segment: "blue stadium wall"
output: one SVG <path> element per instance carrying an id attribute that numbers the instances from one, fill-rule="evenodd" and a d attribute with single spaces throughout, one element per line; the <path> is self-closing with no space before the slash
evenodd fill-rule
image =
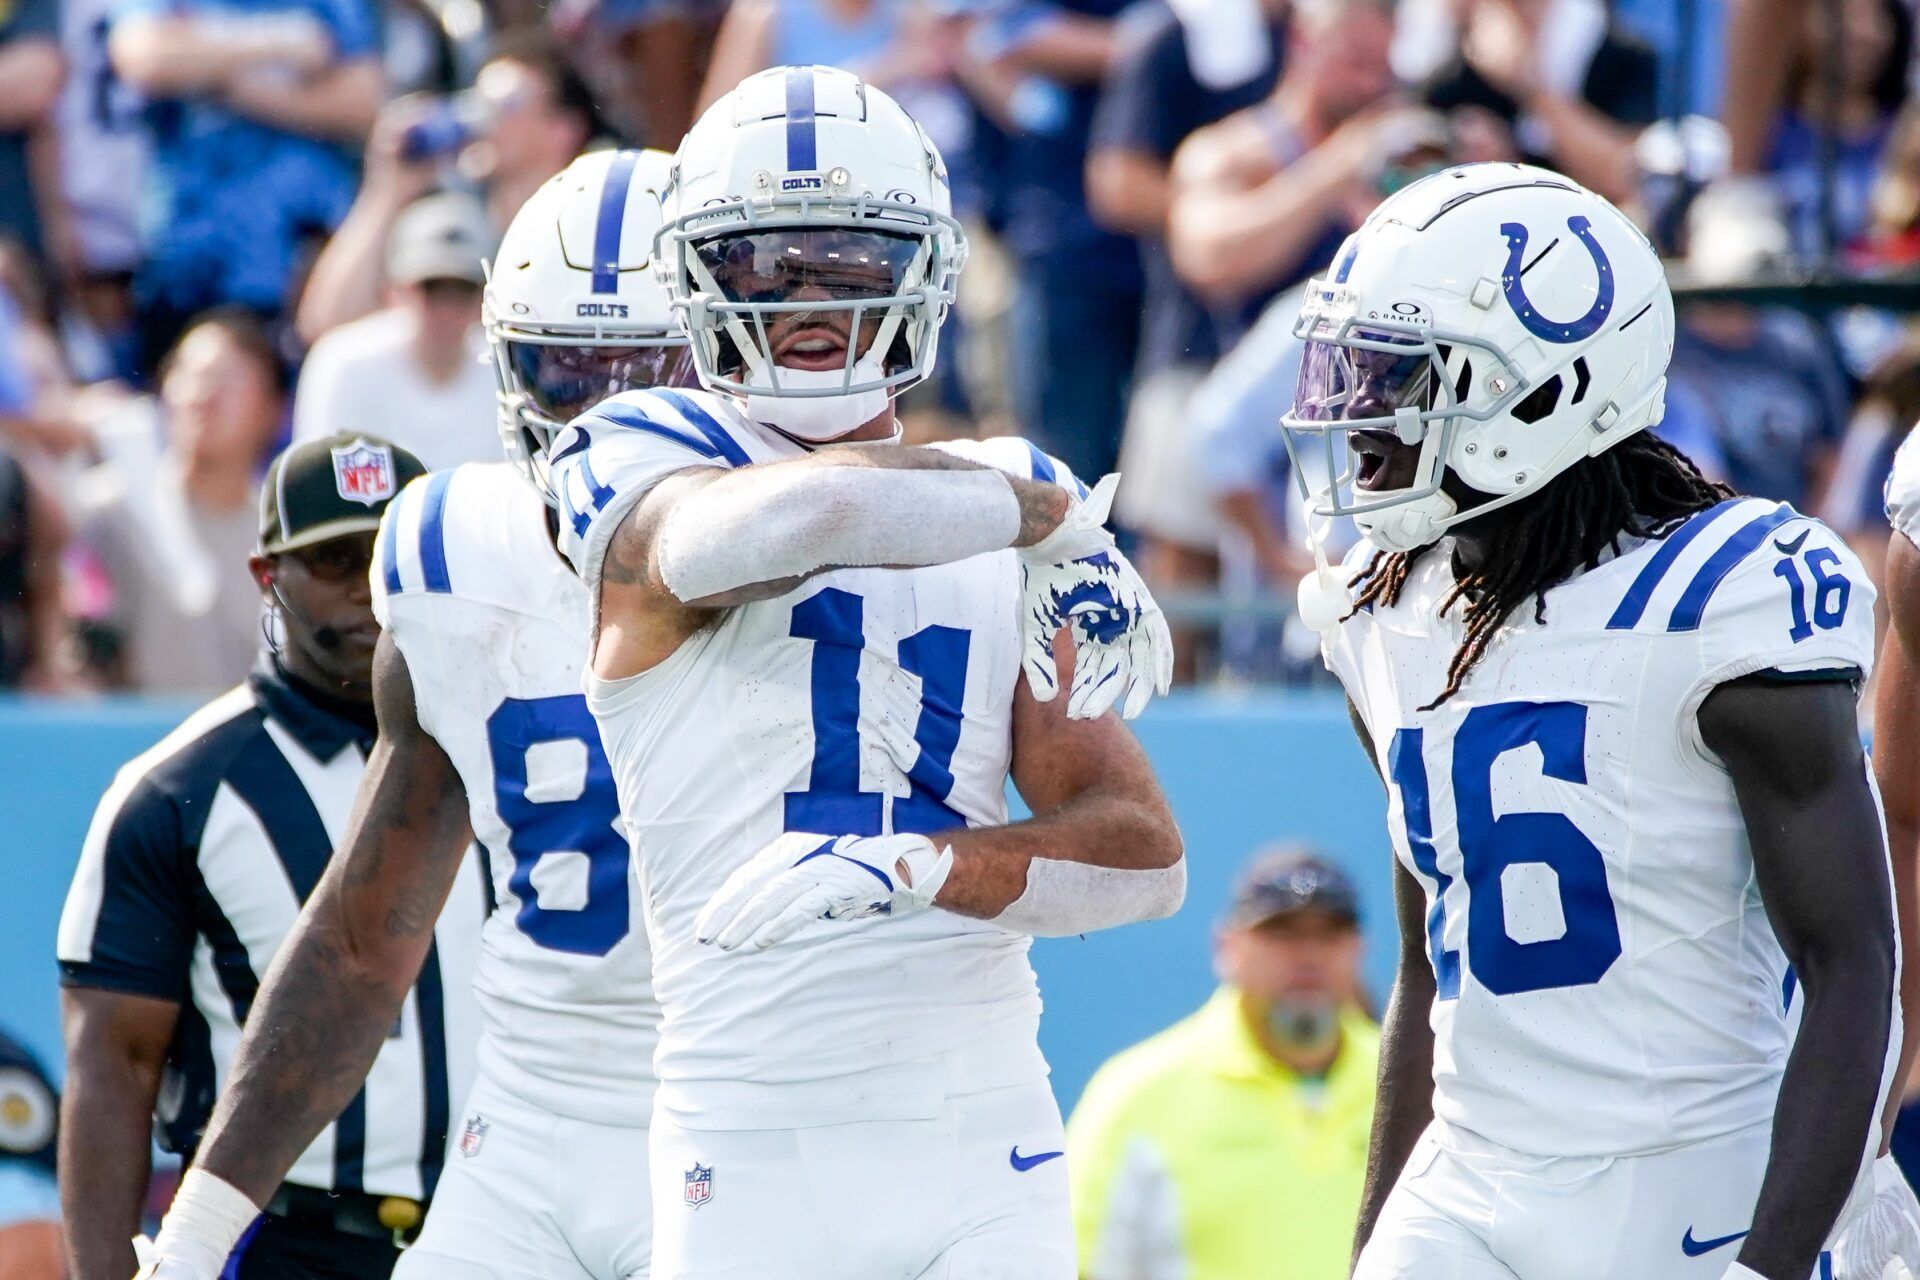
<path id="1" fill-rule="evenodd" d="M 1310 840 L 1344 863 L 1358 879 L 1366 910 L 1368 980 L 1382 1001 L 1390 983 L 1393 953 L 1390 870 L 1381 787 L 1356 743 L 1338 695 L 1185 695 L 1159 702 L 1137 723 L 1185 834 L 1191 873 L 1187 905 L 1171 920 L 1083 938 L 1038 941 L 1033 953 L 1047 1007 L 1042 1036 L 1062 1105 L 1070 1107 L 1094 1069 L 1110 1054 L 1172 1022 L 1200 1003 L 1211 988 L 1210 937 L 1238 864 L 1254 846 L 1284 837 Z M 191 709 L 191 704 L 127 699 L 74 703 L 0 699 L 0 1025 L 29 1042 L 58 1070 L 57 978 L 53 952 L 58 913 L 93 807 L 119 765 L 154 742 Z"/>

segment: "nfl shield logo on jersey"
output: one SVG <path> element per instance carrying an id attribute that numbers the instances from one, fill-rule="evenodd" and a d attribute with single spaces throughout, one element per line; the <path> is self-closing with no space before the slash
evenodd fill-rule
<path id="1" fill-rule="evenodd" d="M 372 507 L 392 497 L 395 487 L 395 470 L 392 450 L 388 446 L 371 444 L 363 439 L 356 439 L 351 445 L 331 449 L 337 492 L 341 498 Z"/>
<path id="2" fill-rule="evenodd" d="M 478 1154 L 490 1126 L 480 1115 L 476 1114 L 467 1119 L 459 1144 L 459 1150 L 463 1157 L 472 1158 Z"/>
<path id="3" fill-rule="evenodd" d="M 685 1173 L 684 1188 L 684 1201 L 688 1206 L 697 1208 L 708 1202 L 712 1195 L 712 1169 L 697 1163 Z"/>

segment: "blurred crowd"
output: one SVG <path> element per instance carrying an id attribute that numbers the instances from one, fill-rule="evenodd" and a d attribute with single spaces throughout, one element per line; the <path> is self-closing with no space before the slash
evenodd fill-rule
<path id="1" fill-rule="evenodd" d="M 1297 292 L 1380 197 L 1449 162 L 1512 158 L 1553 166 L 1631 210 L 1687 285 L 1664 432 L 1715 476 L 1825 516 L 1877 566 L 1885 539 L 1878 494 L 1893 448 L 1920 413 L 1920 331 L 1901 313 L 1900 281 L 1920 274 L 1920 106 L 1909 102 L 1915 40 L 1910 0 L 338 0 L 0 0 L 0 688 L 189 690 L 219 688 L 245 674 L 262 627 L 258 594 L 243 573 L 264 462 L 285 440 L 359 430 L 401 443 L 436 468 L 497 456 L 492 385 L 478 323 L 484 261 L 520 201 L 585 147 L 675 144 L 699 110 L 749 72 L 777 64 L 841 64 L 894 94 L 942 146 L 975 247 L 938 376 L 905 404 L 913 438 L 1019 432 L 1089 476 L 1123 470 L 1118 516 L 1181 632 L 1184 680 L 1312 680 L 1312 644 L 1288 620 L 1306 513 L 1275 423 L 1290 398 L 1300 350 L 1290 331 Z M 1855 281 L 1809 310 L 1804 279 Z"/>

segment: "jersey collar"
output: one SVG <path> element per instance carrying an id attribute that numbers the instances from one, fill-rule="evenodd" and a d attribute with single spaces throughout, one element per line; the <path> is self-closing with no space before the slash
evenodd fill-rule
<path id="1" fill-rule="evenodd" d="M 370 707 L 363 721 L 349 716 L 343 705 L 289 676 L 271 655 L 262 654 L 247 682 L 258 704 L 317 760 L 330 761 L 349 745 L 357 745 L 363 752 L 371 750 L 376 734 Z"/>

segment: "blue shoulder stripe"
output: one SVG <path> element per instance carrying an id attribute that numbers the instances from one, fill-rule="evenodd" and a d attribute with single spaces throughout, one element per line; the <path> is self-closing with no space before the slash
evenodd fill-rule
<path id="1" fill-rule="evenodd" d="M 1076 475 L 1029 440 L 1023 438 L 1022 443 L 1026 445 L 1031 457 L 1031 476 L 1036 481 L 1060 484 L 1071 489 L 1082 500 L 1088 496 L 1088 489 Z M 1066 484 L 1060 480 L 1060 473 L 1063 469 L 1066 474 Z"/>
<path id="2" fill-rule="evenodd" d="M 430 592 L 450 593 L 451 589 L 446 558 L 444 531 L 444 515 L 447 492 L 452 476 L 452 471 L 441 471 L 428 475 L 420 526 L 420 559 L 424 588 Z"/>
<path id="3" fill-rule="evenodd" d="M 591 416 L 617 426 L 655 435 L 673 442 L 703 457 L 714 459 L 721 457 L 718 451 L 705 440 L 647 416 L 645 412 L 629 404 L 605 403 L 593 410 Z M 583 441 L 588 435 L 583 418 L 573 424 Z"/>
<path id="4" fill-rule="evenodd" d="M 385 527 L 381 569 L 385 588 L 389 596 L 400 594 L 403 590 L 398 562 L 399 515 L 404 492 L 392 500 L 383 516 Z"/>
<path id="5" fill-rule="evenodd" d="M 1656 588 L 1684 549 L 1726 510 L 1744 499 L 1729 498 L 1694 516 L 1667 536 L 1636 577 L 1606 625 L 1607 629 L 1632 629 L 1638 625 Z"/>
<path id="6" fill-rule="evenodd" d="M 708 455 L 724 458 L 731 466 L 745 466 L 751 464 L 751 459 L 738 443 L 710 414 L 683 392 L 668 388 L 653 388 L 653 394 L 669 403 L 707 439 L 714 452 Z"/>
<path id="7" fill-rule="evenodd" d="M 1741 562 L 1756 549 L 1772 530 L 1789 521 L 1802 517 L 1791 506 L 1783 503 L 1771 511 L 1756 517 L 1740 528 L 1704 563 L 1675 606 L 1667 627 L 1668 632 L 1692 631 L 1698 628 L 1707 605 L 1721 581 Z"/>
<path id="8" fill-rule="evenodd" d="M 1051 458 L 1030 441 L 1023 441 L 1028 449 L 1031 457 L 1031 473 L 1034 480 L 1050 483 L 1056 482 L 1056 475 Z"/>

